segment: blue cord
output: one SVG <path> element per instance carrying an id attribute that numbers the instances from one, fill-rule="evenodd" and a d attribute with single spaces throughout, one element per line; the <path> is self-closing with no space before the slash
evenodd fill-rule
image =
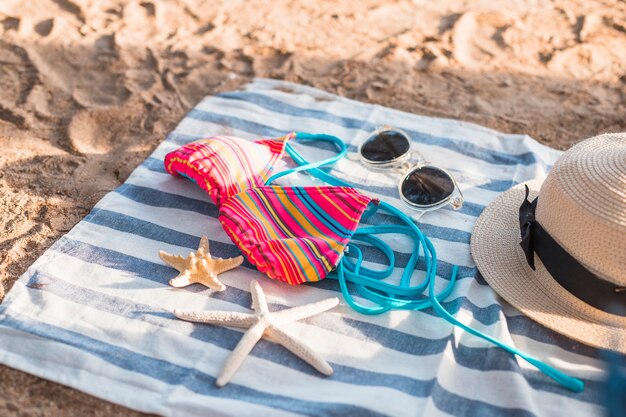
<path id="1" fill-rule="evenodd" d="M 306 171 L 316 169 L 322 166 L 332 165 L 344 157 L 347 152 L 347 145 L 340 139 L 334 136 L 322 134 L 307 134 L 309 133 L 296 132 L 296 139 L 304 141 L 324 141 L 329 142 L 335 145 L 339 148 L 339 152 L 334 156 L 330 158 L 313 163 L 310 163 L 300 156 L 300 154 L 293 148 L 289 142 L 286 143 L 286 149 L 290 156 L 294 157 L 294 153 L 298 158 L 298 167 L 282 171 L 271 176 L 265 181 L 266 185 L 270 184 L 277 179 L 295 172 Z"/>
<path id="2" fill-rule="evenodd" d="M 584 381 L 569 376 L 549 365 L 460 322 L 441 305 L 441 301 L 447 298 L 453 290 L 458 270 L 457 266 L 453 267 L 448 285 L 439 293 L 435 294 L 435 285 L 437 265 L 436 251 L 430 240 L 423 234 L 412 219 L 396 208 L 384 202 L 380 202 L 377 206 L 373 205 L 366 210 L 362 218 L 370 217 L 380 208 L 401 220 L 404 225 L 386 225 L 362 226 L 357 229 L 347 247 L 349 253 L 356 258 L 353 262 L 347 255 L 341 258 L 334 273 L 329 274 L 328 278 L 337 279 L 343 296 L 348 305 L 359 313 L 370 315 L 380 314 L 395 309 L 420 310 L 432 307 L 439 316 L 450 323 L 505 350 L 525 360 L 547 375 L 574 392 L 581 392 L 584 388 Z M 322 171 L 319 167 L 331 165 L 345 156 L 348 148 L 341 139 L 330 135 L 319 135 L 297 132 L 296 140 L 318 140 L 333 143 L 339 148 L 339 153 L 333 157 L 311 164 L 299 154 L 288 141 L 286 151 L 297 164 L 297 168 L 289 169 L 273 175 L 265 183 L 269 184 L 274 180 L 294 172 L 307 171 L 313 176 L 333 186 L 353 187 L 352 185 Z M 405 235 L 414 241 L 413 252 L 403 272 L 399 286 L 382 281 L 393 273 L 395 262 L 395 254 L 389 245 L 374 235 L 391 233 Z M 374 270 L 363 266 L 363 252 L 354 241 L 367 243 L 383 253 L 389 262 L 389 266 L 382 270 Z M 410 281 L 418 262 L 420 253 L 423 254 L 426 274 L 424 281 L 412 287 Z M 348 282 L 354 284 L 358 295 L 377 305 L 371 306 L 361 304 L 354 299 L 347 287 Z M 428 287 L 428 297 L 422 294 Z"/>

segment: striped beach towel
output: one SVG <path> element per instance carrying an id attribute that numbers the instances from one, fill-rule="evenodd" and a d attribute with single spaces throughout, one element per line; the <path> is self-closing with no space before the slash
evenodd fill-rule
<path id="1" fill-rule="evenodd" d="M 507 135 L 464 122 L 419 116 L 338 97 L 316 89 L 273 80 L 257 79 L 240 91 L 211 96 L 199 103 L 146 161 L 137 168 L 122 186 L 105 196 L 89 215 L 38 259 L 16 283 L 0 307 L 0 362 L 131 408 L 164 415 L 231 416 L 462 416 L 593 416 L 602 414 L 604 377 L 599 351 L 560 336 L 528 319 L 499 299 L 480 277 L 469 253 L 471 227 L 485 206 L 501 192 L 522 181 L 544 176 L 560 154 L 524 135 Z M 400 127 L 410 134 L 417 149 L 434 164 L 453 172 L 466 199 L 459 213 L 445 208 L 420 217 L 419 226 L 432 240 L 440 260 L 437 283 L 443 288 L 453 263 L 459 265 L 459 283 L 443 305 L 460 320 L 586 381 L 584 393 L 572 393 L 524 362 L 452 326 L 431 311 L 395 311 L 378 316 L 362 316 L 344 305 L 303 322 L 290 324 L 289 331 L 311 345 L 330 362 L 336 373 L 325 379 L 281 346 L 262 340 L 227 387 L 215 388 L 215 377 L 241 336 L 241 331 L 180 321 L 171 314 L 172 309 L 250 311 L 249 281 L 259 279 L 273 310 L 339 295 L 338 283 L 332 279 L 294 287 L 267 278 L 247 263 L 220 276 L 227 290 L 210 296 L 205 287 L 170 288 L 166 283 L 177 273 L 158 258 L 159 249 L 183 255 L 197 248 L 200 236 L 208 235 L 213 255 L 230 258 L 240 253 L 217 221 L 217 210 L 207 193 L 191 181 L 165 173 L 163 156 L 182 145 L 209 135 L 228 135 L 251 139 L 282 136 L 294 130 L 335 135 L 345 140 L 353 153 L 361 139 L 381 123 Z M 397 193 L 398 174 L 373 172 L 347 157 L 329 172 L 351 183 L 369 195 L 402 208 Z M 401 268 L 409 258 L 408 247 L 401 238 L 387 240 L 395 251 L 397 268 Z M 333 150 L 297 143 L 299 151 L 311 161 L 329 156 Z M 284 184 L 303 185 L 314 180 L 302 174 L 282 178 Z M 375 267 L 386 259 L 373 252 L 364 265 Z"/>

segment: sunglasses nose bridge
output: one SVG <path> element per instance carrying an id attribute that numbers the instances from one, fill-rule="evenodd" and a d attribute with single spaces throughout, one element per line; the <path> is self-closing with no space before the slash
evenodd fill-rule
<path id="1" fill-rule="evenodd" d="M 407 160 L 395 167 L 394 168 L 396 172 L 402 175 L 408 174 L 410 171 L 416 168 L 416 166 L 411 160 Z"/>
<path id="2" fill-rule="evenodd" d="M 413 165 L 421 166 L 423 165 L 427 165 L 430 163 L 425 158 L 418 150 L 414 149 L 410 149 L 410 160 L 413 161 Z"/>

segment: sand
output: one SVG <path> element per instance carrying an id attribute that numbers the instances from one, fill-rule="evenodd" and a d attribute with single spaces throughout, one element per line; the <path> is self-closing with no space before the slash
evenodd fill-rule
<path id="1" fill-rule="evenodd" d="M 622 0 L 538 1 L 349 1 L 304 2 L 220 1 L 1 0 L 0 13 L 0 300 L 26 268 L 63 234 L 78 222 L 104 194 L 118 186 L 203 95 L 236 88 L 256 76 L 277 78 L 312 85 L 344 96 L 422 114 L 463 119 L 511 133 L 525 133 L 560 150 L 596 133 L 626 131 L 626 3 Z M 135 415 L 132 411 L 0 365 L 0 415 L 92 416 Z"/>

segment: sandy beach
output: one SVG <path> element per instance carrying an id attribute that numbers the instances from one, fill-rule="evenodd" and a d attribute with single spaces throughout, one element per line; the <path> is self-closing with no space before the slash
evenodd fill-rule
<path id="1" fill-rule="evenodd" d="M 626 131 L 626 3 L 622 0 L 520 1 L 347 1 L 300 2 L 285 0 L 265 2 L 178 0 L 174 1 L 78 0 L 3 0 L 0 9 L 0 302 L 18 277 L 57 239 L 79 222 L 103 195 L 120 185 L 195 103 L 208 94 L 234 89 L 256 77 L 276 78 L 318 87 L 343 96 L 425 115 L 470 121 L 508 133 L 525 133 L 551 147 L 565 149 L 585 138 L 605 132 Z M 0 416 L 84 416 L 139 415 L 133 411 L 0 365 Z"/>

